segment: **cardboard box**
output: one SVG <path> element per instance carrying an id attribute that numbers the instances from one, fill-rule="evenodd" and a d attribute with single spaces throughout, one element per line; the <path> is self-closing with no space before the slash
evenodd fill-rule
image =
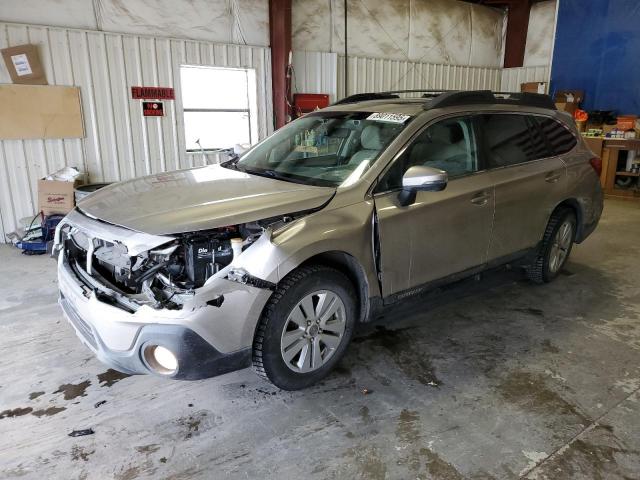
<path id="1" fill-rule="evenodd" d="M 79 87 L 0 84 L 0 139 L 43 139 L 80 138 L 84 137 L 84 128 Z"/>
<path id="2" fill-rule="evenodd" d="M 578 109 L 578 105 L 575 103 L 556 102 L 555 104 L 557 109 L 560 111 L 564 111 L 569 113 L 573 116 L 574 112 Z"/>
<path id="3" fill-rule="evenodd" d="M 630 130 L 634 130 L 636 121 L 638 116 L 632 115 L 622 115 L 617 117 L 617 128 L 625 131 Z"/>
<path id="4" fill-rule="evenodd" d="M 37 45 L 31 44 L 26 44 L 7 48 L 0 50 L 2 54 L 6 67 L 10 75 L 12 82 L 17 84 L 38 85 L 47 85 L 46 77 L 40 59 Z"/>
<path id="5" fill-rule="evenodd" d="M 527 82 L 521 84 L 521 92 L 543 94 L 545 94 L 547 90 L 547 82 Z"/>
<path id="6" fill-rule="evenodd" d="M 554 100 L 557 103 L 572 103 L 567 100 L 573 98 L 573 103 L 577 104 L 581 104 L 584 98 L 584 90 L 561 90 L 556 92 Z"/>
<path id="7" fill-rule="evenodd" d="M 75 188 L 83 183 L 79 178 L 73 182 L 69 181 L 55 181 L 43 179 L 38 180 L 38 207 L 39 211 L 43 211 L 45 215 L 54 214 L 65 214 L 71 211 L 75 205 L 75 196 L 74 192 Z"/>

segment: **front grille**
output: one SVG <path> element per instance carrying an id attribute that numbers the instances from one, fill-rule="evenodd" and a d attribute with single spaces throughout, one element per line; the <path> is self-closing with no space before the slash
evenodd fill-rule
<path id="1" fill-rule="evenodd" d="M 71 322 L 74 326 L 81 334 L 86 341 L 95 349 L 97 349 L 97 343 L 91 328 L 78 314 L 73 307 L 65 297 L 61 294 L 60 303 L 64 311 Z"/>

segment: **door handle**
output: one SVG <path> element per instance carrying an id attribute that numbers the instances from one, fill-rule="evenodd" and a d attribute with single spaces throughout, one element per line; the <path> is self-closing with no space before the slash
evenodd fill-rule
<path id="1" fill-rule="evenodd" d="M 472 197 L 471 202 L 472 204 L 481 206 L 487 204 L 488 200 L 490 199 L 490 195 L 485 192 L 481 192 Z"/>
<path id="2" fill-rule="evenodd" d="M 549 172 L 545 177 L 545 181 L 548 183 L 554 183 L 558 182 L 561 177 L 561 174 L 557 172 Z"/>

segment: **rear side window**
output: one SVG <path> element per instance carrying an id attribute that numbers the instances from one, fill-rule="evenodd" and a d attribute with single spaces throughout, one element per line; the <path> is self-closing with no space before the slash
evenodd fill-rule
<path id="1" fill-rule="evenodd" d="M 542 133 L 546 138 L 551 151 L 552 156 L 560 155 L 568 152 L 574 148 L 577 142 L 577 141 L 573 134 L 564 126 L 559 122 L 553 119 L 546 117 L 537 116 L 533 118 L 539 126 Z"/>
<path id="2" fill-rule="evenodd" d="M 487 155 L 488 167 L 493 168 L 515 165 L 550 156 L 548 146 L 546 141 L 537 125 L 533 123 L 531 118 L 525 115 L 509 114 L 482 114 L 484 142 Z"/>

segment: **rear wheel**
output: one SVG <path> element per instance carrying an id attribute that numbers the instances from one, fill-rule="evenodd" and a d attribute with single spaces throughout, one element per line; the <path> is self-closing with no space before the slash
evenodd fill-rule
<path id="1" fill-rule="evenodd" d="M 565 264 L 570 254 L 575 237 L 577 224 L 575 215 L 572 210 L 563 208 L 555 211 L 552 215 L 545 231 L 540 252 L 534 261 L 527 269 L 527 275 L 529 279 L 536 283 L 546 283 L 551 281 L 557 277 Z"/>
<path id="2" fill-rule="evenodd" d="M 300 267 L 283 279 L 269 301 L 258 326 L 253 346 L 253 363 L 255 371 L 262 377 L 284 390 L 296 390 L 310 386 L 326 376 L 343 355 L 351 338 L 355 322 L 355 292 L 351 283 L 345 275 L 332 268 L 319 265 Z"/>

